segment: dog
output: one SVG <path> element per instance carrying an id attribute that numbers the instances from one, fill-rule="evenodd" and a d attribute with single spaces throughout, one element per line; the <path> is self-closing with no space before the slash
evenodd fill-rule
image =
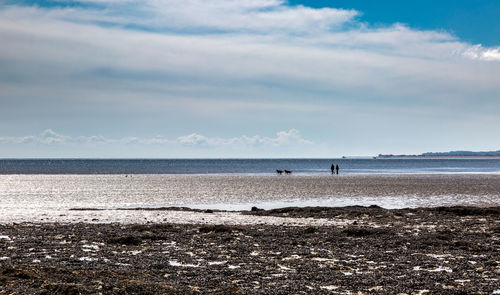
<path id="1" fill-rule="evenodd" d="M 292 171 L 288 170 L 284 170 L 285 172 L 285 174 L 292 174 Z"/>
<path id="2" fill-rule="evenodd" d="M 284 170 L 276 170 L 276 172 L 278 175 L 282 175 L 283 171 Z"/>

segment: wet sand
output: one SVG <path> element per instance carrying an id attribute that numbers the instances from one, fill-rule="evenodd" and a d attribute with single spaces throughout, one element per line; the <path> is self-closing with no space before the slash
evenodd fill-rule
<path id="1" fill-rule="evenodd" d="M 0 224 L 0 293 L 13 294 L 353 294 L 491 294 L 500 292 L 500 207 L 481 208 L 475 207 L 449 207 L 389 210 L 373 206 L 367 207 L 324 208 L 287 208 L 264 211 L 256 208 L 252 211 L 241 212 L 244 216 L 259 217 L 334 220 L 335 224 L 316 226 L 296 226 L 263 224 L 229 225 L 153 223 L 138 224 L 44 223 Z"/>
<path id="2" fill-rule="evenodd" d="M 124 208 L 152 208 L 178 206 L 203 209 L 248 210 L 253 206 L 269 209 L 294 206 L 321 206 L 340 207 L 354 205 L 376 205 L 387 208 L 454 206 L 458 205 L 487 207 L 500 205 L 500 175 L 488 174 L 415 174 L 411 175 L 269 175 L 134 175 L 130 176 L 120 175 L 0 175 L 0 223 L 25 222 L 112 222 L 128 223 L 157 222 L 194 223 L 226 223 L 236 219 L 235 223 L 254 223 L 239 216 L 224 214 L 218 217 L 167 211 L 163 212 L 146 211 L 140 212 L 116 212 L 111 209 Z M 81 208 L 108 209 L 99 211 L 75 211 L 71 208 Z"/>

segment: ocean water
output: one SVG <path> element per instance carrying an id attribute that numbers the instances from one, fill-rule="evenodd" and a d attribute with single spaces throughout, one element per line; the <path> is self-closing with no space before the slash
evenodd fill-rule
<path id="1" fill-rule="evenodd" d="M 341 174 L 389 174 L 426 173 L 475 173 L 500 174 L 500 159 L 483 158 L 479 159 L 458 159 L 453 159 L 4 159 L 0 160 L 0 174 L 274 174 L 277 169 L 284 170 L 290 170 L 297 174 L 309 174 L 313 175 L 330 173 L 330 166 L 332 162 L 339 166 Z"/>

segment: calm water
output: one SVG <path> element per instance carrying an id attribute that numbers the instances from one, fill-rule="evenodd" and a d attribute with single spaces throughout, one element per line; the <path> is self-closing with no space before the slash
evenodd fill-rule
<path id="1" fill-rule="evenodd" d="M 299 174 L 324 174 L 330 172 L 329 168 L 332 162 L 339 165 L 341 174 L 381 174 L 394 173 L 398 174 L 417 173 L 477 173 L 500 174 L 500 159 L 115 159 L 109 160 L 103 159 L 5 159 L 0 161 L 0 174 L 262 174 L 275 173 L 275 169 L 287 169 Z"/>

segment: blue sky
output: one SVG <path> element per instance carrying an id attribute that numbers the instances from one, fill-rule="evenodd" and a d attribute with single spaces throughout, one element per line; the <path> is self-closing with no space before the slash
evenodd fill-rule
<path id="1" fill-rule="evenodd" d="M 362 13 L 360 19 L 372 25 L 385 26 L 389 24 L 398 23 L 406 24 L 415 29 L 428 30 L 443 30 L 453 34 L 464 41 L 487 46 L 498 46 L 500 42 L 500 28 L 497 23 L 500 15 L 500 1 L 490 0 L 444 0 L 438 1 L 432 0 L 410 1 L 387 0 L 379 1 L 357 0 L 313 0 L 307 1 L 299 0 L 288 2 L 293 5 L 304 5 L 318 8 L 332 6 L 347 9 L 354 9 Z"/>
<path id="2" fill-rule="evenodd" d="M 500 150 L 500 82 L 499 1 L 357 1 L 205 0 L 158 0 L 0 1 L 0 157 L 324 157 L 457 150 Z"/>

